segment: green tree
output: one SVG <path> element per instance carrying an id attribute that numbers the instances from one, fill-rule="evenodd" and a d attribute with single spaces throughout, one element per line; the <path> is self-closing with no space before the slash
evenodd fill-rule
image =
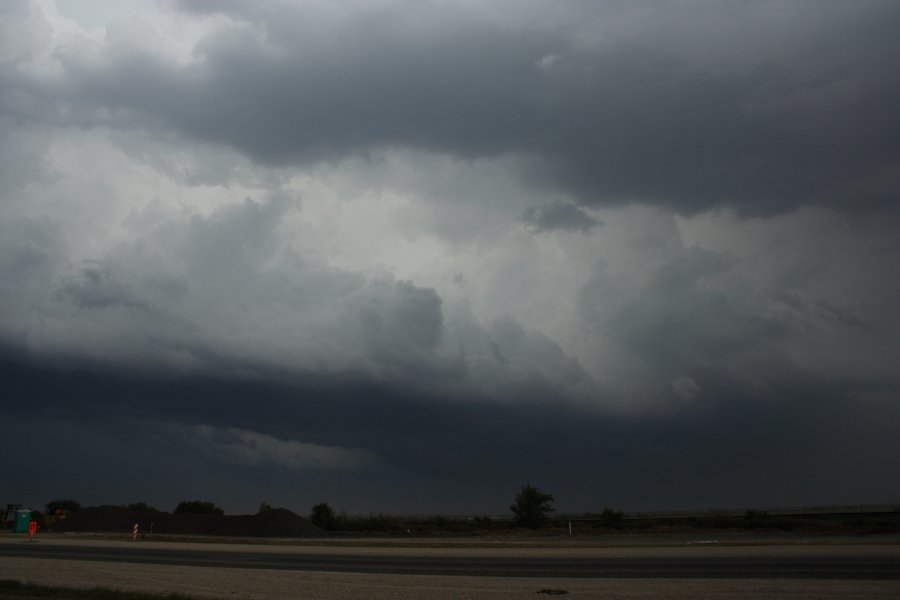
<path id="1" fill-rule="evenodd" d="M 211 514 L 224 515 L 224 510 L 220 507 L 216 506 L 213 502 L 198 500 L 186 500 L 179 503 L 175 508 L 173 512 L 176 514 Z"/>
<path id="2" fill-rule="evenodd" d="M 70 512 L 74 512 L 81 508 L 80 503 L 72 499 L 56 499 L 47 503 L 46 508 L 46 514 L 49 516 L 54 516 L 59 510 Z"/>
<path id="3" fill-rule="evenodd" d="M 150 505 L 143 501 L 132 503 L 127 505 L 126 508 L 132 511 L 139 512 L 160 512 L 158 509 Z"/>
<path id="4" fill-rule="evenodd" d="M 608 507 L 604 507 L 600 514 L 600 518 L 602 523 L 607 526 L 612 526 L 620 523 L 624 518 L 624 513 Z"/>
<path id="5" fill-rule="evenodd" d="M 310 519 L 313 524 L 322 529 L 329 531 L 335 530 L 335 514 L 333 509 L 326 503 L 320 503 L 313 506 Z"/>
<path id="6" fill-rule="evenodd" d="M 44 514 L 36 510 L 31 510 L 31 519 L 38 523 L 39 530 L 45 530 L 47 525 L 47 521 Z"/>
<path id="7" fill-rule="evenodd" d="M 549 513 L 556 512 L 552 505 L 554 498 L 551 494 L 544 493 L 536 486 L 526 483 L 520 490 L 510 508 L 514 516 L 517 525 L 536 529 L 546 523 Z"/>
<path id="8" fill-rule="evenodd" d="M 265 502 L 261 502 L 258 508 L 258 513 L 261 513 L 270 510 L 272 510 L 272 506 L 269 503 Z"/>

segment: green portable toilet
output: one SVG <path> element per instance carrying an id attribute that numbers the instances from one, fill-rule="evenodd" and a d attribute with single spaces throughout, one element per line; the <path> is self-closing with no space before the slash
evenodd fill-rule
<path id="1" fill-rule="evenodd" d="M 20 510 L 16 512 L 15 528 L 14 533 L 28 533 L 29 524 L 31 520 L 31 514 L 32 514 L 30 510 Z"/>

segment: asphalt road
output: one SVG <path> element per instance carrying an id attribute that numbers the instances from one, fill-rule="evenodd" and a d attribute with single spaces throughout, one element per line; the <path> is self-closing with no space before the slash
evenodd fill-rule
<path id="1" fill-rule="evenodd" d="M 38 543 L 0 543 L 0 556 L 49 559 L 231 568 L 382 574 L 564 578 L 703 578 L 788 579 L 900 580 L 900 551 L 895 547 L 873 547 L 862 552 L 850 551 L 838 547 L 811 552 L 795 548 L 788 552 L 727 548 L 711 549 L 698 553 L 685 549 L 648 550 L 640 553 L 617 553 L 602 552 L 597 555 L 561 556 L 551 548 L 539 555 L 519 555 L 499 550 L 491 554 L 458 552 L 443 554 L 431 552 L 410 552 L 398 553 L 359 550 L 338 552 L 323 548 L 306 548 L 301 551 L 278 549 L 212 546 L 203 548 L 192 545 L 159 545 L 144 543 L 108 545 L 86 541 L 78 544 Z"/>

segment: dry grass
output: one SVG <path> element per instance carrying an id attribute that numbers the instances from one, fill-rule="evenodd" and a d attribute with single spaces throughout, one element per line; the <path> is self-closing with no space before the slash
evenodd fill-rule
<path id="1" fill-rule="evenodd" d="M 117 590 L 99 587 L 84 588 L 40 585 L 13 579 L 1 579 L 0 584 L 0 600 L 19 600 L 23 599 L 40 600 L 180 600 L 195 600 L 189 596 L 175 593 L 157 594 L 152 593 Z"/>

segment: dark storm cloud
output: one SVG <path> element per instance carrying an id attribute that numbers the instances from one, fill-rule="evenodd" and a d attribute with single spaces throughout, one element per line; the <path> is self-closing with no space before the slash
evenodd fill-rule
<path id="1" fill-rule="evenodd" d="M 26 488 L 28 475 L 36 468 L 54 479 L 57 488 L 76 489 L 85 501 L 107 501 L 149 489 L 163 506 L 177 502 L 184 484 L 207 495 L 219 490 L 231 510 L 252 510 L 264 495 L 275 496 L 301 510 L 320 500 L 355 510 L 372 510 L 374 499 L 388 509 L 503 512 L 520 482 L 531 479 L 556 494 L 561 509 L 594 511 L 608 504 L 632 509 L 806 503 L 825 497 L 847 502 L 891 493 L 900 464 L 886 457 L 898 455 L 898 442 L 889 424 L 898 416 L 896 407 L 875 402 L 848 402 L 833 390 L 795 383 L 766 395 L 711 388 L 708 395 L 728 394 L 712 402 L 684 407 L 670 414 L 638 418 L 586 410 L 567 410 L 525 397 L 516 406 L 482 402 L 477 398 L 455 403 L 424 401 L 399 388 L 364 379 L 326 378 L 290 386 L 255 383 L 227 385 L 208 379 L 149 380 L 75 370 L 55 371 L 4 361 L 1 368 L 8 387 L 0 411 L 19 426 L 21 445 L 32 450 L 27 430 L 37 426 L 51 432 L 60 443 L 81 438 L 64 460 L 48 452 L 31 453 L 27 468 L 8 468 L 7 479 Z M 371 464 L 323 470 L 261 455 L 254 446 L 272 439 L 329 448 L 354 447 L 351 457 L 370 456 Z M 92 465 L 85 472 L 89 486 L 66 474 L 74 460 Z M 254 485 L 237 489 L 225 481 L 238 475 Z M 413 496 L 396 494 L 395 485 Z M 860 471 L 842 471 L 855 464 Z"/>
<path id="2" fill-rule="evenodd" d="M 134 299 L 129 289 L 125 286 L 114 281 L 110 270 L 102 265 L 94 265 L 88 264 L 81 269 L 78 275 L 66 281 L 60 289 L 59 294 L 71 300 L 83 308 L 104 308 L 118 305 L 145 311 L 147 308 L 141 301 Z"/>
<path id="3" fill-rule="evenodd" d="M 158 494 L 164 508 L 187 496 L 220 493 L 242 511 L 278 497 L 300 510 L 322 499 L 352 510 L 504 512 L 516 487 L 531 479 L 574 510 L 698 507 L 795 503 L 892 501 L 899 472 L 897 423 L 898 187 L 898 9 L 895 2 L 689 3 L 515 3 L 492 8 L 442 2 L 280 3 L 182 1 L 162 22 L 216 13 L 191 24 L 212 31 L 178 61 L 121 24 L 110 24 L 103 41 L 66 37 L 59 23 L 40 22 L 41 10 L 10 10 L 0 34 L 0 417 L 17 425 L 0 442 L 2 455 L 28 455 L 3 481 L 42 503 L 70 485 L 85 502 L 134 501 L 133 490 Z"/>
<path id="4" fill-rule="evenodd" d="M 828 251 L 810 235 L 800 235 L 788 245 L 771 244 L 762 251 L 773 255 L 775 265 L 790 253 L 793 265 L 778 273 L 755 271 L 764 267 L 737 260 L 727 243 L 721 251 L 674 243 L 666 232 L 675 227 L 671 224 L 649 227 L 628 248 L 635 271 L 641 273 L 639 285 L 601 260 L 596 263 L 593 275 L 578 295 L 579 320 L 589 340 L 599 344 L 611 344 L 620 351 L 614 360 L 623 372 L 621 390 L 632 397 L 671 398 L 680 402 L 725 402 L 729 394 L 768 394 L 778 389 L 831 387 L 830 395 L 848 397 L 876 387 L 889 397 L 896 393 L 897 381 L 882 357 L 896 357 L 896 323 L 887 308 L 900 293 L 900 287 L 876 274 L 896 264 L 898 248 L 889 227 L 867 226 L 870 240 L 854 240 L 853 250 L 869 257 L 841 264 L 841 258 L 822 254 Z M 833 284 L 820 287 L 811 284 L 831 270 Z M 637 372 L 627 370 L 630 359 L 642 365 Z"/>
<path id="5" fill-rule="evenodd" d="M 361 307 L 361 325 L 365 342 L 369 346 L 371 355 L 381 362 L 394 363 L 417 351 L 435 349 L 443 334 L 443 315 L 441 309 L 441 298 L 432 290 L 419 288 L 406 281 L 386 285 L 385 295 L 374 296 L 372 301 Z"/>
<path id="6" fill-rule="evenodd" d="M 523 213 L 522 218 L 535 232 L 545 232 L 559 230 L 588 233 L 601 223 L 589 215 L 582 209 L 573 204 L 557 200 L 552 203 L 537 207 L 529 207 Z"/>
<path id="7" fill-rule="evenodd" d="M 900 135 L 900 82 L 893 72 L 900 45 L 895 33 L 900 23 L 897 3 L 870 1 L 848 8 L 842 3 L 792 3 L 777 10 L 767 4 L 700 3 L 679 9 L 651 3 L 642 14 L 613 4 L 579 6 L 568 2 L 542 12 L 526 7 L 509 19 L 445 4 L 383 3 L 348 8 L 244 3 L 179 3 L 191 11 L 223 11 L 240 24 L 210 35 L 194 50 L 199 62 L 181 66 L 124 45 L 105 48 L 99 60 L 87 61 L 60 49 L 63 77 L 48 84 L 4 70 L 3 106 L 14 113 L 75 124 L 168 127 L 200 139 L 230 145 L 261 161 L 281 163 L 329 160 L 384 147 L 407 147 L 469 158 L 515 156 L 522 160 L 522 177 L 565 189 L 585 204 L 658 203 L 689 214 L 714 206 L 733 206 L 745 214 L 778 214 L 803 204 L 822 204 L 850 209 L 894 203 Z M 703 27 L 713 21 L 736 38 L 724 41 Z M 757 36 L 739 24 L 761 28 Z"/>

